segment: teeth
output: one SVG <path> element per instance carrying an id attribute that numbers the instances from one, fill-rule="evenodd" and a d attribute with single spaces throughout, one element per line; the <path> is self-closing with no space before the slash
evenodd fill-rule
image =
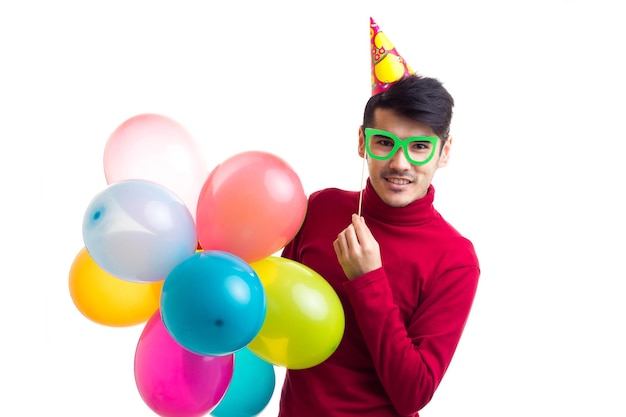
<path id="1" fill-rule="evenodd" d="M 388 179 L 389 182 L 399 185 L 405 185 L 409 183 L 410 181 L 402 179 Z"/>

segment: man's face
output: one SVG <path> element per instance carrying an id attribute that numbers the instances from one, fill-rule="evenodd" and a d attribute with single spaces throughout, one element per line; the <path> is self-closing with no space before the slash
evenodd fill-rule
<path id="1" fill-rule="evenodd" d="M 368 167 L 370 180 L 374 189 L 383 201 L 391 207 L 403 207 L 418 199 L 423 197 L 426 193 L 436 170 L 446 165 L 448 160 L 452 138 L 449 138 L 440 154 L 441 140 L 437 140 L 435 154 L 429 162 L 423 165 L 415 165 L 409 162 L 401 148 L 388 160 L 378 160 L 368 157 Z M 411 119 L 397 114 L 390 109 L 375 109 L 373 128 L 393 133 L 401 139 L 417 136 L 435 136 L 432 130 L 427 126 Z M 358 149 L 359 155 L 364 158 L 367 154 L 365 147 L 365 136 L 363 130 L 359 128 L 359 145 Z"/>

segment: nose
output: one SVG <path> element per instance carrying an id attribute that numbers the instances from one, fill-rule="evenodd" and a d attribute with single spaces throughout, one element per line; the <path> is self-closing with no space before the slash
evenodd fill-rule
<path id="1" fill-rule="evenodd" d="M 410 170 L 412 164 L 408 160 L 405 155 L 402 146 L 396 152 L 390 159 L 390 168 L 400 171 Z"/>

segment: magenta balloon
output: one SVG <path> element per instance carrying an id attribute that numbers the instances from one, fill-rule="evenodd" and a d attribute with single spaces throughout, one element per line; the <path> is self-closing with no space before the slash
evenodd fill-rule
<path id="1" fill-rule="evenodd" d="M 259 151 L 249 151 L 234 155 L 215 167 L 210 173 L 203 186 L 199 197 L 196 215 L 196 225 L 199 242 L 204 250 L 220 250 L 232 253 L 248 262 L 253 262 L 271 255 L 286 245 L 295 235 L 301 226 L 305 216 L 307 199 L 299 178 L 290 166 L 282 159 L 272 154 Z"/>
<path id="2" fill-rule="evenodd" d="M 165 187 L 176 194 L 186 204 L 194 219 L 199 192 L 208 174 L 201 150 L 191 135 L 182 125 L 168 117 L 156 114 L 142 114 L 133 117 L 122 123 L 109 137 L 104 150 L 104 173 L 108 184 L 124 180 L 148 180 Z"/>
<path id="3" fill-rule="evenodd" d="M 170 336 L 161 319 L 158 309 L 146 324 L 138 342 L 134 362 L 134 368 L 136 385 L 143 400 L 155 413 L 162 417 L 197 417 L 205 415 L 213 409 L 223 397 L 232 379 L 234 368 L 234 355 L 216 356 L 204 356 L 193 353 L 183 348 Z"/>

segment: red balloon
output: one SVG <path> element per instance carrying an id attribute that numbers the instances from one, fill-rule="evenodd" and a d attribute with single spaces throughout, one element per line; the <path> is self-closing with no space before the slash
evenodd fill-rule
<path id="1" fill-rule="evenodd" d="M 282 159 L 270 153 L 258 151 L 249 151 L 234 155 L 215 167 L 206 179 L 199 196 L 196 215 L 197 236 L 203 250 L 222 250 L 236 255 L 248 262 L 253 262 L 271 255 L 285 246 L 295 235 L 301 226 L 306 212 L 307 198 L 299 178 L 290 166 Z"/>

